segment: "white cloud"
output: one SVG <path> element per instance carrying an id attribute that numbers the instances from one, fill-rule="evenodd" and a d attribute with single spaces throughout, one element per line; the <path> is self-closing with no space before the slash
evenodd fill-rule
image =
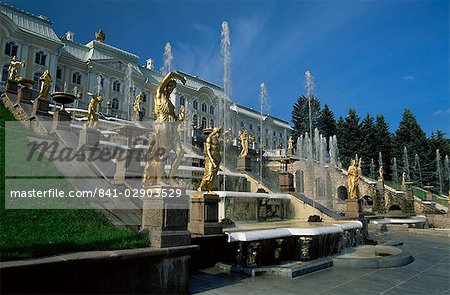
<path id="1" fill-rule="evenodd" d="M 409 82 L 414 80 L 416 78 L 413 76 L 407 75 L 409 76 L 404 76 L 403 79 L 404 80 Z"/>
<path id="2" fill-rule="evenodd" d="M 435 116 L 446 115 L 450 115 L 450 108 L 446 109 L 440 109 L 434 112 L 433 115 Z"/>

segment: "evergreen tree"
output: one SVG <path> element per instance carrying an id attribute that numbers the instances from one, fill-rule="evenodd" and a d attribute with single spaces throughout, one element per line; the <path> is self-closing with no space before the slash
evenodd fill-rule
<path id="1" fill-rule="evenodd" d="M 414 154 L 417 153 L 419 157 L 423 172 L 422 175 L 425 183 L 432 181 L 433 175 L 429 173 L 433 170 L 431 161 L 432 155 L 436 151 L 430 151 L 425 133 L 418 123 L 413 113 L 409 110 L 405 109 L 398 128 L 395 133 L 393 143 L 393 149 L 392 154 L 398 159 L 404 159 L 403 155 L 404 147 L 406 147 L 408 152 L 408 159 L 410 163 L 414 161 Z M 405 167 L 399 167 L 401 171 Z"/>
<path id="2" fill-rule="evenodd" d="M 297 100 L 293 107 L 292 116 L 292 123 L 294 124 L 293 129 L 292 135 L 295 139 L 306 132 L 310 133 L 309 122 L 309 110 L 308 97 L 305 95 L 301 95 Z M 317 127 L 318 127 L 319 123 L 320 111 L 320 102 L 316 96 L 312 96 L 311 101 L 311 110 L 312 126 L 312 130 Z"/>
<path id="3" fill-rule="evenodd" d="M 438 129 L 435 134 L 433 131 L 428 141 L 429 151 L 429 162 L 433 164 L 427 166 L 427 171 L 425 172 L 428 177 L 427 180 L 430 184 L 434 186 L 433 191 L 440 194 L 440 187 L 442 182 L 442 193 L 447 194 L 449 189 L 448 176 L 448 168 L 445 163 L 446 155 L 447 157 L 447 161 L 450 151 L 450 140 L 445 138 L 445 133 Z M 438 166 L 437 160 L 437 150 L 439 150 L 440 160 Z M 440 174 L 439 176 L 437 169 L 439 166 Z"/>
<path id="4" fill-rule="evenodd" d="M 374 142 L 373 147 L 376 154 L 379 154 L 381 151 L 385 179 L 391 179 L 391 161 L 392 139 L 392 135 L 389 130 L 389 126 L 385 119 L 383 115 L 377 115 L 375 124 L 373 130 L 374 138 Z"/>
<path id="5" fill-rule="evenodd" d="M 327 140 L 327 144 L 330 137 L 331 136 L 336 135 L 336 123 L 334 118 L 334 114 L 329 108 L 327 104 L 325 104 L 323 109 L 321 110 L 319 120 L 318 128 L 320 132 Z"/>
<path id="6" fill-rule="evenodd" d="M 351 108 L 348 113 L 347 117 L 344 119 L 340 117 L 337 124 L 337 135 L 338 141 L 339 155 L 340 159 L 345 167 L 348 167 L 351 159 L 354 159 L 356 154 L 361 155 L 361 127 L 359 123 L 360 119 L 355 110 Z"/>
<path id="7" fill-rule="evenodd" d="M 361 146 L 360 155 L 363 161 L 362 170 L 364 175 L 370 175 L 370 164 L 372 159 L 377 159 L 377 155 L 375 147 L 374 136 L 374 119 L 368 113 L 361 123 Z"/>

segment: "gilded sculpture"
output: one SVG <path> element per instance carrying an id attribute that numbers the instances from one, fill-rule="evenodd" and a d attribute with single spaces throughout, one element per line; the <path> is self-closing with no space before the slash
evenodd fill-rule
<path id="1" fill-rule="evenodd" d="M 205 189 L 208 193 L 212 191 L 214 185 L 214 181 L 217 175 L 220 165 L 221 160 L 220 151 L 220 139 L 222 127 L 215 127 L 212 132 L 208 136 L 204 145 L 204 152 L 205 162 L 204 173 L 200 184 L 198 188 L 198 193 Z"/>
<path id="2" fill-rule="evenodd" d="M 293 148 L 293 144 L 294 142 L 292 136 L 290 136 L 288 140 L 288 149 L 292 150 Z"/>
<path id="3" fill-rule="evenodd" d="M 248 134 L 247 130 L 242 131 L 244 132 L 240 131 L 239 132 L 239 136 L 241 143 L 241 147 L 242 147 L 240 155 L 240 157 L 246 157 L 248 154 Z"/>
<path id="4" fill-rule="evenodd" d="M 98 106 L 102 101 L 102 96 L 90 93 L 87 94 L 92 97 L 91 99 L 88 106 L 88 121 L 86 127 L 89 127 L 94 128 L 96 125 L 98 120 L 98 116 L 97 112 Z"/>
<path id="5" fill-rule="evenodd" d="M 380 165 L 378 172 L 379 176 L 378 174 L 378 181 L 384 181 L 384 171 L 383 166 Z"/>
<path id="6" fill-rule="evenodd" d="M 175 152 L 175 159 L 172 164 L 168 177 L 171 185 L 175 185 L 174 176 L 183 159 L 184 152 L 182 147 L 180 138 L 177 130 L 180 122 L 184 120 L 185 114 L 184 107 L 180 107 L 178 115 L 175 114 L 175 107 L 170 100 L 170 96 L 176 87 L 176 79 L 185 84 L 187 79 L 175 72 L 170 72 L 161 81 L 156 91 L 154 101 L 155 127 L 155 132 L 151 135 L 151 139 L 155 144 L 147 149 L 147 159 L 142 180 L 143 186 L 150 186 L 153 179 L 156 179 L 157 184 L 162 185 L 166 183 L 163 181 L 165 161 L 158 158 L 149 156 L 155 150 L 165 151 L 166 159 L 171 150 Z"/>
<path id="7" fill-rule="evenodd" d="M 52 78 L 50 74 L 48 69 L 46 69 L 43 74 L 39 79 L 41 87 L 37 98 L 43 100 L 47 100 L 50 91 L 52 80 Z"/>
<path id="8" fill-rule="evenodd" d="M 360 176 L 359 171 L 360 168 L 356 165 L 356 161 L 355 160 L 351 160 L 351 164 L 348 168 L 348 195 L 349 199 L 356 199 L 358 198 L 358 194 L 359 176 Z M 361 160 L 358 162 L 361 163 Z"/>
<path id="9" fill-rule="evenodd" d="M 252 149 L 255 150 L 255 134 L 254 136 L 253 134 L 249 136 L 249 141 L 250 141 L 252 145 Z"/>
<path id="10" fill-rule="evenodd" d="M 142 101 L 144 96 L 142 92 L 141 92 L 136 96 L 133 106 L 133 112 L 139 112 L 141 111 L 140 104 Z"/>
<path id="11" fill-rule="evenodd" d="M 10 63 L 8 67 L 8 79 L 13 81 L 17 81 L 19 77 L 19 72 L 20 68 L 25 66 L 25 62 L 23 61 L 17 60 L 16 56 L 13 56 Z"/>

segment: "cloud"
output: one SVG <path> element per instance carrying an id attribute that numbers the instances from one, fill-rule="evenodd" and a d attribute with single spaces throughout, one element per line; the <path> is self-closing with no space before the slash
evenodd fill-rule
<path id="1" fill-rule="evenodd" d="M 416 78 L 413 76 L 407 75 L 409 76 L 404 76 L 403 79 L 404 80 L 408 82 L 412 81 Z"/>
<path id="2" fill-rule="evenodd" d="M 440 109 L 434 112 L 433 115 L 434 116 L 449 115 L 450 115 L 450 108 L 446 109 Z"/>

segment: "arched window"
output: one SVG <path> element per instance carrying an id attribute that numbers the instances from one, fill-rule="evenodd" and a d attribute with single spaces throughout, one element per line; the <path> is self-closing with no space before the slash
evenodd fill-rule
<path id="1" fill-rule="evenodd" d="M 213 115 L 214 115 L 215 108 L 213 107 L 215 106 L 210 106 L 210 114 Z"/>
<path id="2" fill-rule="evenodd" d="M 39 65 L 45 66 L 46 64 L 46 59 L 47 55 L 43 52 L 45 51 L 38 51 L 37 53 L 36 51 L 35 58 L 35 63 Z"/>
<path id="3" fill-rule="evenodd" d="M 210 127 L 214 127 L 215 126 L 215 122 L 212 118 L 210 121 Z"/>
<path id="4" fill-rule="evenodd" d="M 253 126 L 250 122 L 249 127 L 250 128 L 248 129 L 253 130 Z"/>
<path id="5" fill-rule="evenodd" d="M 81 85 L 81 74 L 78 72 L 74 72 L 76 73 L 73 73 L 72 79 L 72 83 L 74 84 Z"/>
<path id="6" fill-rule="evenodd" d="M 55 90 L 56 92 L 60 92 L 61 91 L 61 87 L 57 84 L 55 86 Z"/>
<path id="7" fill-rule="evenodd" d="M 39 79 L 42 75 L 42 73 L 36 72 L 33 76 L 33 80 L 37 82 L 36 84 L 35 82 L 34 89 L 40 89 L 40 84 Z"/>
<path id="8" fill-rule="evenodd" d="M 120 88 L 121 86 L 120 82 L 116 80 L 116 81 L 113 82 L 113 91 L 118 92 L 120 92 Z"/>
<path id="9" fill-rule="evenodd" d="M 3 66 L 2 75 L 1 81 L 2 79 L 2 81 L 6 81 L 8 77 L 9 71 L 8 73 L 8 69 L 9 65 L 7 64 Z"/>
<path id="10" fill-rule="evenodd" d="M 192 123 L 194 126 L 198 126 L 198 118 L 197 114 L 194 114 L 193 116 Z"/>
<path id="11" fill-rule="evenodd" d="M 111 108 L 115 110 L 118 110 L 119 109 L 119 105 L 120 103 L 118 98 L 113 98 Z"/>
<path id="12" fill-rule="evenodd" d="M 195 99 L 193 102 L 193 108 L 194 110 L 198 110 L 198 103 Z"/>
<path id="13" fill-rule="evenodd" d="M 180 106 L 185 106 L 185 97 L 184 96 L 180 96 L 179 101 Z"/>
<path id="14" fill-rule="evenodd" d="M 18 46 L 13 41 L 9 41 L 11 42 L 6 43 L 5 48 L 5 52 L 4 50 L 5 55 L 12 56 L 10 57 L 17 56 Z"/>
<path id="15" fill-rule="evenodd" d="M 240 123 L 241 128 L 244 128 L 245 126 L 245 124 L 242 120 Z"/>
<path id="16" fill-rule="evenodd" d="M 206 103 L 202 103 L 202 112 L 207 112 L 207 104 Z"/>
<path id="17" fill-rule="evenodd" d="M 205 129 L 207 124 L 207 119 L 204 117 L 202 117 L 201 126 L 202 129 Z"/>

